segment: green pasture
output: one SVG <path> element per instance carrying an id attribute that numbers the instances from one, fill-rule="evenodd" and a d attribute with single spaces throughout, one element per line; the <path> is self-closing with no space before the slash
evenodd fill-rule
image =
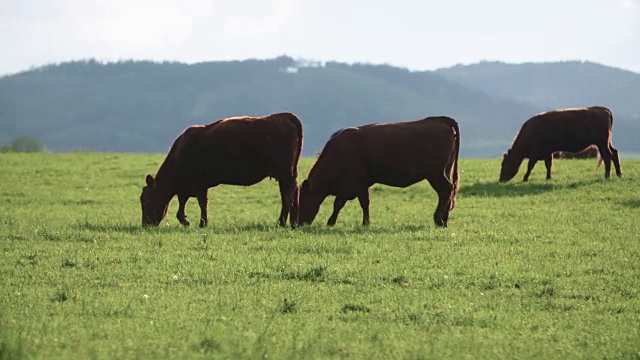
<path id="1" fill-rule="evenodd" d="M 622 160 L 623 178 L 603 179 L 603 170 L 594 171 L 596 160 L 555 160 L 552 181 L 544 180 L 544 164 L 539 163 L 528 183 L 521 183 L 524 167 L 513 182 L 497 184 L 500 160 L 461 159 L 461 190 L 447 229 L 436 228 L 432 220 L 437 197 L 426 181 L 405 189 L 375 186 L 371 190 L 371 227 L 360 227 L 361 213 L 357 200 L 347 204 L 333 229 L 325 226 L 334 199 L 328 198 L 312 226 L 295 230 L 276 227 L 280 203 L 276 182 L 268 179 L 253 187 L 223 186 L 209 190 L 209 228 L 183 228 L 174 217 L 178 201 L 172 201 L 169 215 L 158 228 L 142 229 L 139 197 L 146 173 L 155 173 L 164 155 L 80 153 L 62 154 L 0 154 L 0 359 L 188 359 L 192 358 L 285 359 L 527 359 L 640 359 L 640 160 Z M 194 225 L 199 212 L 194 198 L 186 209 Z M 314 160 L 302 159 L 300 173 L 302 182 Z"/>

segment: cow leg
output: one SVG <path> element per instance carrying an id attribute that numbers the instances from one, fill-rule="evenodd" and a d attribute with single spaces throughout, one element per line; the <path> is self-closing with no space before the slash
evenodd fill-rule
<path id="1" fill-rule="evenodd" d="M 544 160 L 547 173 L 546 175 L 546 179 L 549 180 L 551 179 L 551 174 L 552 158 L 552 154 L 551 154 L 546 158 Z"/>
<path id="2" fill-rule="evenodd" d="M 535 165 L 537 161 L 531 158 L 530 157 L 528 162 L 527 169 L 527 170 L 523 179 L 524 182 L 527 182 L 531 173 L 531 172 Z"/>
<path id="3" fill-rule="evenodd" d="M 441 227 L 447 227 L 448 217 L 451 206 L 451 202 L 454 194 L 454 184 L 443 174 L 438 174 L 436 177 L 427 179 L 433 188 L 437 192 L 438 198 L 438 204 L 435 212 L 433 216 L 436 226 Z"/>
<path id="4" fill-rule="evenodd" d="M 291 215 L 291 222 L 294 227 L 297 223 L 297 200 L 296 202 L 297 185 L 295 179 L 278 179 L 281 198 L 281 204 L 282 202 L 281 212 L 279 216 L 278 223 L 280 227 L 286 226 L 287 219 L 290 213 Z M 295 208 L 295 211 L 292 209 Z"/>
<path id="5" fill-rule="evenodd" d="M 290 215 L 290 223 L 292 228 L 296 228 L 298 226 L 299 212 L 299 205 L 300 187 L 296 180 L 296 182 L 295 183 L 291 208 Z"/>
<path id="6" fill-rule="evenodd" d="M 369 210 L 370 198 L 368 188 L 367 190 L 359 195 L 358 196 L 358 200 L 362 209 L 363 213 L 363 226 L 368 226 L 370 223 Z"/>
<path id="7" fill-rule="evenodd" d="M 186 204 L 189 198 L 189 196 L 184 194 L 179 194 L 178 197 L 179 203 L 179 207 L 176 216 L 180 223 L 185 226 L 189 226 L 191 224 L 190 223 L 186 216 L 185 211 Z"/>
<path id="8" fill-rule="evenodd" d="M 619 177 L 623 176 L 622 175 L 619 158 L 619 154 L 617 149 L 616 149 L 612 146 L 610 146 L 610 147 L 612 154 L 612 160 L 616 171 L 616 175 Z"/>
<path id="9" fill-rule="evenodd" d="M 208 223 L 208 216 L 207 212 L 208 200 L 208 192 L 205 188 L 205 190 L 200 192 L 197 196 L 198 203 L 200 208 L 201 216 L 200 220 L 199 227 L 202 228 L 206 227 Z"/>
<path id="10" fill-rule="evenodd" d="M 609 145 L 605 143 L 605 144 L 598 145 L 598 149 L 605 166 L 605 178 L 610 178 L 611 166 L 612 152 L 609 147 Z"/>
<path id="11" fill-rule="evenodd" d="M 338 215 L 341 209 L 343 208 L 347 201 L 347 199 L 340 196 L 336 196 L 334 203 L 334 209 L 332 214 L 328 220 L 327 225 L 330 226 L 334 226 L 337 220 Z"/>

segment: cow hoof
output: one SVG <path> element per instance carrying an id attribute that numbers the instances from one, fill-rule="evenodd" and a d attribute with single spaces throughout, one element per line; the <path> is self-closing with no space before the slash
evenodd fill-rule
<path id="1" fill-rule="evenodd" d="M 434 218 L 434 221 L 437 227 L 444 228 L 448 227 L 447 226 L 447 221 L 445 219 L 441 218 Z"/>

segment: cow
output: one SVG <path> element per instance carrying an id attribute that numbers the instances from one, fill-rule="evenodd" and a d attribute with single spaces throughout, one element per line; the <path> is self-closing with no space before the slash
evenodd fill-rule
<path id="1" fill-rule="evenodd" d="M 454 209 L 459 183 L 458 158 L 460 145 L 460 131 L 457 123 L 453 118 L 441 116 L 414 121 L 387 123 L 376 123 L 357 127 L 345 128 L 334 133 L 324 147 L 312 168 L 307 179 L 301 184 L 299 221 L 300 225 L 312 223 L 319 210 L 321 204 L 328 195 L 335 196 L 333 212 L 326 225 L 334 226 L 339 213 L 347 201 L 357 197 L 363 212 L 362 224 L 366 226 L 370 224 L 369 211 L 369 187 L 376 183 L 403 188 L 425 179 L 429 182 L 438 195 L 439 201 L 433 217 L 436 225 L 446 228 L 450 211 Z"/>
<path id="2" fill-rule="evenodd" d="M 597 146 L 591 145 L 583 150 L 579 152 L 574 152 L 558 151 L 553 153 L 553 158 L 558 159 L 580 159 L 597 158 L 599 154 Z"/>
<path id="3" fill-rule="evenodd" d="M 297 222 L 299 187 L 297 180 L 298 172 L 298 163 L 303 144 L 303 129 L 301 121 L 293 113 L 279 113 L 260 117 L 245 116 L 222 119 L 207 125 L 196 125 L 189 127 L 175 140 L 155 177 L 148 175 L 140 197 L 143 225 L 157 226 L 166 215 L 169 204 L 172 198 L 177 195 L 179 203 L 177 218 L 182 225 L 186 226 L 190 223 L 185 214 L 185 205 L 190 197 L 197 197 L 201 215 L 199 227 L 207 226 L 208 189 L 223 184 L 249 186 L 257 183 L 267 177 L 274 178 L 279 184 L 282 206 L 278 221 L 279 226 L 285 226 L 289 215 L 291 225 L 295 227 Z"/>
<path id="4" fill-rule="evenodd" d="M 613 115 L 607 107 L 598 106 L 585 108 L 576 108 L 551 111 L 538 114 L 526 121 L 515 138 L 510 149 L 503 156 L 499 180 L 501 182 L 505 182 L 515 177 L 523 160 L 528 157 L 528 166 L 523 181 L 528 181 L 531 172 L 537 161 L 544 160 L 547 172 L 546 179 L 551 179 L 551 169 L 553 153 L 558 151 L 571 152 L 581 152 L 591 145 L 596 145 L 605 165 L 605 178 L 610 178 L 611 166 L 611 160 L 613 160 L 617 176 L 623 176 L 620 167 L 618 151 L 612 146 Z"/>

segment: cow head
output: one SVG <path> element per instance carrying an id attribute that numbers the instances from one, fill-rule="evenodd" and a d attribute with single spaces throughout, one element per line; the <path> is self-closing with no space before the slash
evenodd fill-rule
<path id="1" fill-rule="evenodd" d="M 160 192 L 153 176 L 147 174 L 146 181 L 147 185 L 143 187 L 140 197 L 142 212 L 142 226 L 158 226 L 159 224 L 166 215 L 168 208 L 168 202 L 162 200 L 161 192 Z"/>
<path id="2" fill-rule="evenodd" d="M 310 225 L 315 218 L 319 210 L 321 204 L 324 199 L 325 198 L 315 190 L 309 180 L 304 180 L 300 189 L 298 223 L 300 225 Z"/>
<path id="3" fill-rule="evenodd" d="M 522 159 L 514 155 L 510 148 L 506 153 L 503 154 L 503 159 L 501 164 L 501 168 L 499 180 L 501 182 L 505 182 L 511 180 L 517 173 L 519 169 Z"/>

